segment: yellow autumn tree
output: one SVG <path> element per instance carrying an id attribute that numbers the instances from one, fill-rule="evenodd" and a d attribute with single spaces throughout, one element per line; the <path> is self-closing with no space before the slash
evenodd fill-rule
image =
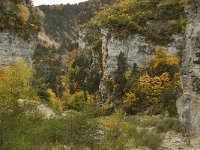
<path id="1" fill-rule="evenodd" d="M 127 93 L 125 93 L 125 98 L 124 96 L 123 102 L 124 106 L 128 108 L 132 106 L 133 106 L 134 103 L 137 102 L 138 98 L 136 97 L 135 93 L 131 92 Z"/>
<path id="2" fill-rule="evenodd" d="M 20 99 L 29 100 L 38 100 L 36 93 L 30 83 L 33 76 L 33 72 L 32 71 L 24 61 L 23 59 L 19 59 L 19 60 L 13 63 L 8 67 L 0 71 L 0 110 L 8 108 L 9 106 L 13 106 L 19 104 L 16 102 Z"/>
<path id="3" fill-rule="evenodd" d="M 87 93 L 86 95 L 87 101 L 87 103 L 91 104 L 94 103 L 95 99 L 95 96 L 92 94 Z"/>
<path id="4" fill-rule="evenodd" d="M 157 46 L 156 51 L 155 57 L 153 61 L 154 61 L 153 67 L 156 68 L 160 63 L 165 61 L 166 55 L 164 51 L 164 47 L 158 47 Z"/>
<path id="5" fill-rule="evenodd" d="M 26 24 L 27 23 L 29 19 L 30 13 L 29 9 L 23 4 L 21 3 L 22 4 L 18 4 L 17 7 L 19 12 L 18 15 L 20 17 L 22 24 Z"/>
<path id="6" fill-rule="evenodd" d="M 82 110 L 84 107 L 87 101 L 85 97 L 85 95 L 83 91 L 78 91 L 73 94 L 70 94 L 70 91 L 68 89 L 64 92 L 63 97 L 63 102 L 65 109 L 69 109 Z"/>
<path id="7" fill-rule="evenodd" d="M 145 73 L 144 75 L 139 78 L 139 88 L 141 92 L 142 93 L 144 94 L 147 101 L 151 103 L 154 103 L 155 104 L 160 102 L 161 100 L 161 95 L 164 87 L 162 86 L 162 82 L 161 78 L 157 76 L 153 77 L 151 77 L 147 74 L 149 73 Z"/>
<path id="8" fill-rule="evenodd" d="M 162 80 L 162 85 L 164 89 L 165 90 L 169 90 L 171 87 L 171 83 L 169 75 L 167 72 L 165 72 L 160 76 L 161 82 Z"/>
<path id="9" fill-rule="evenodd" d="M 59 112 L 63 112 L 63 109 L 61 101 L 57 98 L 56 94 L 50 89 L 48 89 L 47 92 L 49 93 L 50 97 L 50 104 L 55 110 Z"/>
<path id="10" fill-rule="evenodd" d="M 168 54 L 164 52 L 164 47 L 157 47 L 156 49 L 156 53 L 154 58 L 153 61 L 153 68 L 156 69 L 157 69 L 158 65 L 162 63 L 165 63 L 172 66 L 172 65 L 179 66 L 180 64 L 180 58 L 169 53 Z"/>
<path id="11" fill-rule="evenodd" d="M 162 82 L 160 78 L 161 77 L 154 76 L 156 77 L 151 78 L 150 86 L 151 85 L 149 88 L 149 91 L 148 100 L 153 103 L 159 103 L 161 99 L 162 98 L 160 98 L 164 87 L 162 86 Z"/>
<path id="12" fill-rule="evenodd" d="M 142 93 L 144 94 L 147 101 L 151 103 L 157 103 L 161 102 L 162 97 L 162 93 L 165 91 L 170 90 L 168 91 L 173 91 L 174 93 L 178 93 L 178 91 L 180 91 L 180 77 L 178 73 L 175 74 L 173 79 L 171 80 L 168 73 L 166 72 L 161 75 L 162 76 L 157 76 L 151 77 L 146 73 L 142 76 L 139 79 L 139 88 L 141 92 Z"/>

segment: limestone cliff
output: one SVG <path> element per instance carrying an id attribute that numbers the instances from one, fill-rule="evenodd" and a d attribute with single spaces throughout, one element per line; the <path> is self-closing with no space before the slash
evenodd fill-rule
<path id="1" fill-rule="evenodd" d="M 140 35 L 136 35 L 132 37 L 127 37 L 127 39 L 121 40 L 117 39 L 114 34 L 111 33 L 107 30 L 103 29 L 102 32 L 102 45 L 103 65 L 103 78 L 105 78 L 111 75 L 116 70 L 117 66 L 117 57 L 119 56 L 120 52 L 123 52 L 127 58 L 127 60 L 129 67 L 132 67 L 134 63 L 139 64 L 147 64 L 151 60 L 151 56 L 155 54 L 155 50 L 158 45 L 153 44 L 152 42 L 148 41 L 144 37 Z M 184 36 L 182 35 L 174 35 L 174 42 L 170 43 L 165 47 L 165 51 L 168 53 L 172 53 L 172 54 L 176 55 L 183 46 L 184 48 Z"/>
<path id="2" fill-rule="evenodd" d="M 27 64 L 31 67 L 32 67 L 32 57 L 34 50 L 36 46 L 36 41 L 37 40 L 33 39 L 26 40 L 20 37 L 15 34 L 8 31 L 4 31 L 0 33 L 0 67 L 5 67 L 9 65 L 12 62 L 20 58 L 23 58 Z"/>
<path id="3" fill-rule="evenodd" d="M 183 53 L 183 61 L 181 73 L 182 75 L 182 82 L 183 94 L 179 100 L 177 101 L 177 105 L 179 116 L 180 119 L 186 130 L 189 135 L 194 136 L 198 136 L 200 133 L 200 69 L 199 71 L 200 67 L 196 62 L 198 59 L 197 55 L 200 51 L 200 4 L 199 0 L 189 0 L 186 5 L 185 8 L 185 12 L 187 16 L 186 37 L 186 47 Z"/>

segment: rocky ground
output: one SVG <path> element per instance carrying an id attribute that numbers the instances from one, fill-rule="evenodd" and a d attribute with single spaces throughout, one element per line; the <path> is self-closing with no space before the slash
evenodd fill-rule
<path id="1" fill-rule="evenodd" d="M 164 136 L 164 138 L 161 150 L 196 150 L 190 146 L 189 147 L 189 142 L 187 138 L 182 135 L 183 134 L 172 132 L 174 131 L 171 131 L 167 132 Z"/>

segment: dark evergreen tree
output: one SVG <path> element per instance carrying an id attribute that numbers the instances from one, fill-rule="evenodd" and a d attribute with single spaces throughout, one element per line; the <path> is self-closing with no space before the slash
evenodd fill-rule
<path id="1" fill-rule="evenodd" d="M 114 90 L 114 94 L 115 98 L 120 99 L 124 96 L 125 92 L 126 83 L 127 83 L 126 79 L 124 75 L 128 68 L 127 60 L 125 54 L 122 52 L 121 51 L 117 60 L 117 69 L 114 74 L 114 79 L 115 83 Z"/>

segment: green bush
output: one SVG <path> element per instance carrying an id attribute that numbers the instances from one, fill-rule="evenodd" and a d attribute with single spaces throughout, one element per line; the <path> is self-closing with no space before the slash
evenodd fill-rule
<path id="1" fill-rule="evenodd" d="M 134 135 L 135 140 L 137 144 L 138 145 L 145 146 L 154 150 L 156 150 L 160 147 L 162 143 L 162 139 L 160 135 L 158 134 L 153 133 L 149 133 L 149 132 L 145 130 L 141 130 L 141 131 Z"/>
<path id="2" fill-rule="evenodd" d="M 178 116 L 176 104 L 176 101 L 171 101 L 168 107 L 167 106 L 167 110 L 168 112 L 170 117 L 177 117 Z"/>
<path id="3" fill-rule="evenodd" d="M 15 111 L 11 112 L 7 112 L 3 113 L 0 114 L 0 149 L 4 150 L 13 149 L 20 150 L 24 150 L 29 149 L 33 147 L 33 144 L 31 140 L 32 125 L 31 123 L 26 116 L 20 109 L 16 107 Z"/>
<path id="4" fill-rule="evenodd" d="M 47 121 L 43 124 L 44 128 L 40 134 L 39 139 L 43 141 L 43 143 L 49 143 L 65 145 L 74 145 L 78 147 L 79 146 L 92 147 L 96 146 L 98 141 L 96 137 L 98 136 L 98 128 L 97 124 L 92 115 L 82 112 L 83 113 L 79 113 L 75 112 L 77 113 L 68 114 L 67 113 L 65 117 L 59 118 L 53 118 Z"/>
<path id="5" fill-rule="evenodd" d="M 57 118 L 52 118 L 48 120 L 40 119 L 39 118 L 40 122 L 35 122 L 32 115 L 30 119 L 23 111 L 18 112 L 14 111 L 11 113 L 1 114 L 0 121 L 0 149 L 4 150 L 11 149 L 22 150 L 37 149 L 41 149 L 46 147 L 48 149 L 54 149 L 53 147 L 57 145 L 66 145 L 72 147 L 71 149 L 82 149 L 79 147 L 86 147 L 93 148 L 98 145 L 98 137 L 99 135 L 98 130 L 98 126 L 92 115 L 87 112 L 67 114 L 65 117 Z"/>
<path id="6" fill-rule="evenodd" d="M 117 110 L 108 120 L 104 121 L 103 122 L 102 128 L 104 135 L 103 134 L 104 139 L 103 140 L 103 144 L 106 150 L 107 149 L 111 149 L 116 150 L 121 149 L 125 149 L 125 148 L 128 138 L 130 138 L 127 134 L 129 129 L 127 124 L 123 121 L 123 112 L 121 110 Z"/>
<path id="7" fill-rule="evenodd" d="M 180 123 L 178 119 L 174 118 L 164 118 L 164 119 L 158 122 L 157 121 L 156 127 L 158 132 L 162 132 L 175 131 L 179 133 L 183 133 L 184 132 L 183 128 Z"/>

